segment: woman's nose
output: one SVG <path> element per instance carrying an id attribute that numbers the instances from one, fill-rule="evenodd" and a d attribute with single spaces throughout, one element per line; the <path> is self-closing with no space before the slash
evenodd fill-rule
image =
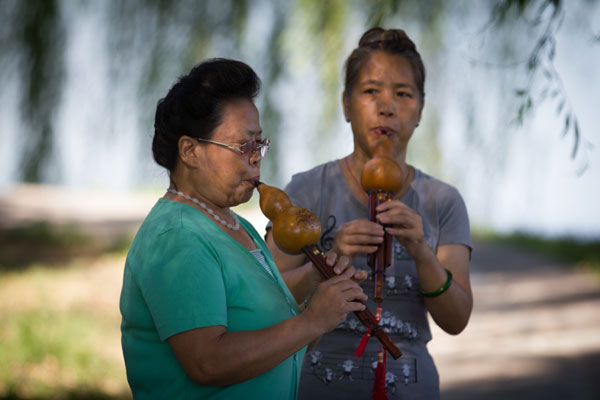
<path id="1" fill-rule="evenodd" d="M 394 115 L 394 111 L 392 101 L 389 95 L 384 93 L 381 93 L 383 94 L 379 96 L 377 106 L 378 113 L 379 115 L 388 117 Z"/>
<path id="2" fill-rule="evenodd" d="M 250 165 L 254 165 L 258 163 L 262 160 L 262 157 L 260 149 L 258 149 L 250 156 L 249 161 Z"/>
<path id="3" fill-rule="evenodd" d="M 379 115 L 380 115 L 388 117 L 395 115 L 391 107 L 381 107 L 379 110 Z"/>

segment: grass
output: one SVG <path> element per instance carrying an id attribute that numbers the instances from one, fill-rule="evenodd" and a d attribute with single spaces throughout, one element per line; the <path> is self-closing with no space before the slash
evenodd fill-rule
<path id="1" fill-rule="evenodd" d="M 118 303 L 124 262 L 123 245 L 116 242 L 98 242 L 70 228 L 57 231 L 44 224 L 0 233 L 0 399 L 130 399 L 120 345 L 120 318 Z"/>
<path id="2" fill-rule="evenodd" d="M 555 257 L 560 260 L 582 267 L 589 269 L 600 275 L 600 240 L 582 240 L 569 237 L 549 238 L 542 238 L 538 236 L 520 232 L 509 234 L 501 234 L 486 232 L 479 232 L 473 235 L 475 238 L 480 240 L 499 243 L 518 248 L 539 252 Z"/>
<path id="3" fill-rule="evenodd" d="M 41 307 L 40 309 L 11 313 L 2 317 L 6 322 L 0 332 L 1 339 L 0 352 L 2 356 L 0 363 L 0 395 L 4 398 L 71 398 L 76 395 L 98 398 L 124 397 L 126 393 L 122 375 L 122 368 L 115 368 L 115 363 L 93 349 L 102 344 L 100 333 L 112 328 L 82 310 L 63 312 Z"/>

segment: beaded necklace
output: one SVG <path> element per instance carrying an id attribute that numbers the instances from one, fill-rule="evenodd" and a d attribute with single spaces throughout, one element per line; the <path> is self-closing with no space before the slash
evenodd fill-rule
<path id="1" fill-rule="evenodd" d="M 210 208 L 203 202 L 195 198 L 174 189 L 167 189 L 167 192 L 177 195 L 191 201 L 207 211 L 209 215 L 213 217 L 217 221 L 221 223 L 221 224 L 234 231 L 238 231 L 240 227 L 239 219 L 235 213 L 229 209 L 229 212 L 234 220 L 234 224 L 229 223 L 220 217 Z"/>

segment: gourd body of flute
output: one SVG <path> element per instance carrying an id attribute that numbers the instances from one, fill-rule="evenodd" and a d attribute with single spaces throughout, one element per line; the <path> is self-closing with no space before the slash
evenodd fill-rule
<path id="1" fill-rule="evenodd" d="M 365 191 L 375 191 L 396 192 L 402 187 L 403 175 L 400 166 L 393 160 L 391 144 L 387 136 L 383 136 L 373 143 L 373 158 L 367 162 L 363 168 L 361 175 L 361 185 Z"/>
<path id="2" fill-rule="evenodd" d="M 285 252 L 291 254 L 300 254 L 305 246 L 318 242 L 321 232 L 321 226 L 319 221 L 315 214 L 304 208 L 293 206 L 286 193 L 279 189 L 261 183 L 258 187 L 260 198 L 260 206 L 262 211 L 273 224 L 273 237 L 279 248 Z"/>
<path id="3" fill-rule="evenodd" d="M 260 197 L 259 202 L 261 210 L 266 217 L 271 221 L 274 221 L 280 213 L 292 206 L 291 202 L 286 193 L 279 189 L 260 182 L 257 187 Z"/>

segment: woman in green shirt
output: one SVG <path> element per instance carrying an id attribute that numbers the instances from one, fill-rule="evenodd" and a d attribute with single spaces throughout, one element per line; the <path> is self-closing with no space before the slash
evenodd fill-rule
<path id="1" fill-rule="evenodd" d="M 267 246 L 250 224 L 229 208 L 248 201 L 260 176 L 260 163 L 269 146 L 269 139 L 263 139 L 258 110 L 252 102 L 260 89 L 260 80 L 248 65 L 234 60 L 212 59 L 197 66 L 175 84 L 157 106 L 153 150 L 155 161 L 169 171 L 170 185 L 166 193 L 155 205 L 138 231 L 127 256 L 120 305 L 122 316 L 122 344 L 129 382 L 134 398 L 195 399 L 217 398 L 296 399 L 299 374 L 307 344 L 336 327 L 350 311 L 363 310 L 366 296 L 355 281 L 364 279 L 364 273 L 357 273 L 344 256 L 337 263 L 334 253 L 328 256 L 329 265 L 334 265 L 339 275 L 319 284 L 309 306 L 300 313 L 296 298 L 304 298 L 305 293 L 292 293 L 276 267 Z M 299 283 L 314 280 L 315 273 L 308 263 L 302 270 L 287 278 L 291 288 L 308 287 Z"/>

